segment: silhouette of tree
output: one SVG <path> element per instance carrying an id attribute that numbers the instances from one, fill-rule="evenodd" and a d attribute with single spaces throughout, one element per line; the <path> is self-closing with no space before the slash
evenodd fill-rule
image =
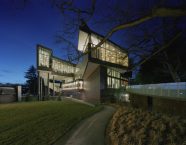
<path id="1" fill-rule="evenodd" d="M 25 73 L 25 77 L 27 80 L 26 81 L 26 85 L 27 85 L 29 89 L 29 93 L 35 95 L 37 94 L 37 76 L 36 69 L 33 65 L 29 67 L 29 68 Z"/>
<path id="2" fill-rule="evenodd" d="M 146 62 L 147 63 L 142 64 L 137 75 L 134 83 L 138 84 L 147 83 L 156 83 L 175 82 L 186 81 L 186 62 L 186 58 L 184 55 L 186 44 L 184 41 L 186 39 L 186 35 L 182 35 L 182 37 L 180 37 L 173 42 L 168 48 L 164 50 L 160 53 L 154 56 L 152 56 L 151 60 Z M 157 51 L 157 48 L 154 48 L 153 53 Z M 175 50 L 176 48 L 176 52 Z"/>

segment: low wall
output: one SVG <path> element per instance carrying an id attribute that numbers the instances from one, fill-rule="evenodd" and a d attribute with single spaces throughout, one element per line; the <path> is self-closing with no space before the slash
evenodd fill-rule
<path id="1" fill-rule="evenodd" d="M 13 87 L 9 86 L 5 87 L 7 86 L 0 86 L 0 103 L 9 103 L 19 101 L 21 101 L 21 96 L 22 98 L 21 93 L 21 86 L 11 86 Z"/>
<path id="2" fill-rule="evenodd" d="M 16 95 L 0 95 L 0 103 L 7 103 L 16 102 L 17 100 L 17 99 Z"/>
<path id="3" fill-rule="evenodd" d="M 149 109 L 148 108 L 147 96 L 144 96 L 133 94 L 128 95 L 130 96 L 130 102 L 132 106 L 136 108 L 140 108 L 145 110 Z"/>
<path id="4" fill-rule="evenodd" d="M 186 101 L 180 100 L 166 99 L 168 98 L 153 97 L 141 95 L 134 94 L 130 93 L 130 101 L 132 106 L 136 108 L 140 108 L 146 110 L 159 112 L 173 115 L 186 116 Z"/>
<path id="5" fill-rule="evenodd" d="M 179 82 L 177 83 L 167 83 L 155 84 L 135 85 L 127 86 L 126 89 L 127 91 L 130 95 L 130 100 L 133 107 L 136 107 L 149 110 L 150 111 L 164 112 L 165 113 L 177 115 L 182 115 L 186 116 L 186 82 Z"/>
<path id="6" fill-rule="evenodd" d="M 186 116 L 186 101 L 176 100 L 169 99 L 157 98 L 153 98 L 153 107 L 154 111 L 161 112 L 163 109 L 163 113 L 164 112 L 169 114 L 178 115 Z"/>

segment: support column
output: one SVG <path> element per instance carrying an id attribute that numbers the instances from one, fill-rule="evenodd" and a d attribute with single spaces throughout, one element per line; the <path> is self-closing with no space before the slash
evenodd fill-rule
<path id="1" fill-rule="evenodd" d="M 55 81 L 55 77 L 53 76 L 53 96 L 55 96 L 55 90 L 54 89 L 55 89 L 54 85 Z"/>
<path id="2" fill-rule="evenodd" d="M 41 90 L 40 95 L 40 99 L 42 102 L 43 94 L 43 80 L 41 76 L 40 79 L 40 85 L 41 83 L 40 90 Z"/>
<path id="3" fill-rule="evenodd" d="M 48 85 L 47 90 L 47 94 L 49 97 L 50 91 L 49 84 L 50 78 L 50 74 L 48 72 L 48 80 L 47 85 Z"/>
<path id="4" fill-rule="evenodd" d="M 41 93 L 40 86 L 40 82 L 41 84 L 40 79 L 40 72 L 38 70 L 38 99 L 39 101 L 41 96 L 40 91 Z"/>
<path id="5" fill-rule="evenodd" d="M 17 86 L 16 89 L 17 89 L 17 93 L 18 101 L 21 102 L 22 100 L 22 87 L 21 86 Z"/>

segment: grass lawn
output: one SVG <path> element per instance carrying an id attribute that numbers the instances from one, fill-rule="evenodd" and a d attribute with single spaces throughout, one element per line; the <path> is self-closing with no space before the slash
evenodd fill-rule
<path id="1" fill-rule="evenodd" d="M 38 102 L 24 103 L 6 104 L 0 105 L 0 144 L 3 145 L 48 145 L 54 143 L 58 139 L 64 135 L 72 126 L 84 118 L 102 109 L 99 105 L 98 107 L 92 107 L 82 104 L 70 101 L 71 100 L 65 100 L 63 101 L 50 101 Z"/>

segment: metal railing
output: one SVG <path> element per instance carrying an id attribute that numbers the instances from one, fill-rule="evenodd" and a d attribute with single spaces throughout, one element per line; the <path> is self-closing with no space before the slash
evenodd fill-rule
<path id="1" fill-rule="evenodd" d="M 186 82 L 181 82 L 177 83 L 169 83 L 153 84 L 139 85 L 135 85 L 127 86 L 126 88 L 127 92 L 135 94 L 143 95 L 147 96 L 160 97 L 164 98 L 162 97 L 173 99 L 177 99 L 186 100 Z"/>

